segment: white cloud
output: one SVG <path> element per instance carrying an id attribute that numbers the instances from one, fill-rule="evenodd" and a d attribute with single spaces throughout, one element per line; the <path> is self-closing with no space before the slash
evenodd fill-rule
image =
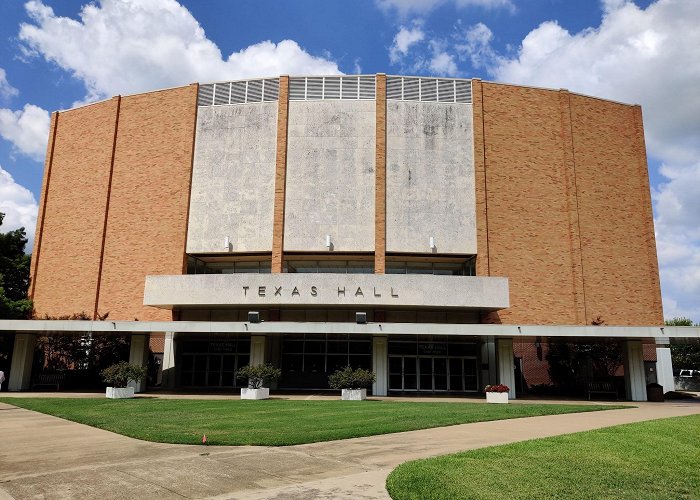
<path id="1" fill-rule="evenodd" d="M 50 120 L 50 115 L 46 110 L 31 104 L 26 104 L 22 110 L 13 111 L 9 109 L 0 109 L 0 136 L 12 143 L 15 150 L 40 162 L 44 157 L 46 149 Z"/>
<path id="2" fill-rule="evenodd" d="M 458 8 L 478 7 L 486 9 L 504 9 L 511 13 L 515 12 L 515 6 L 512 0 L 376 0 L 377 5 L 386 12 L 396 13 L 403 18 L 412 14 L 425 14 L 443 5 L 452 3 Z"/>
<path id="3" fill-rule="evenodd" d="M 117 94 L 135 93 L 158 88 L 181 85 L 197 81 L 212 81 L 284 74 L 336 74 L 340 72 L 336 63 L 326 58 L 313 56 L 302 49 L 294 40 L 284 40 L 277 43 L 265 41 L 247 47 L 224 58 L 216 44 L 207 38 L 203 29 L 187 9 L 174 0 L 103 0 L 85 5 L 76 19 L 57 16 L 52 9 L 38 0 L 31 0 L 25 6 L 31 22 L 20 25 L 19 39 L 23 42 L 26 55 L 40 56 L 56 64 L 84 83 L 88 92 L 87 101 Z"/>
<path id="4" fill-rule="evenodd" d="M 0 212 L 5 214 L 2 226 L 0 226 L 0 231 L 5 232 L 24 227 L 29 241 L 26 247 L 28 253 L 32 251 L 38 210 L 38 205 L 32 193 L 26 188 L 16 183 L 10 173 L 6 171 L 0 165 Z"/>
<path id="5" fill-rule="evenodd" d="M 434 74 L 448 76 L 456 76 L 458 72 L 457 66 L 454 60 L 453 56 L 443 51 L 439 51 L 435 53 L 430 61 L 429 67 L 430 71 Z"/>
<path id="6" fill-rule="evenodd" d="M 469 59 L 472 67 L 476 69 L 490 66 L 497 56 L 491 45 L 494 36 L 491 30 L 483 23 L 478 23 L 465 29 L 459 29 L 454 37 L 456 42 L 454 47 L 461 59 Z"/>
<path id="7" fill-rule="evenodd" d="M 11 85 L 9 83 L 6 77 L 6 73 L 4 69 L 0 67 L 0 97 L 10 97 L 18 95 L 18 90 Z"/>
<path id="8" fill-rule="evenodd" d="M 398 63 L 408 54 L 410 47 L 425 39 L 425 34 L 419 25 L 416 25 L 412 28 L 408 28 L 402 25 L 394 38 L 392 46 L 390 47 L 389 54 L 390 60 L 392 64 Z"/>
<path id="9" fill-rule="evenodd" d="M 545 22 L 528 34 L 514 57 L 491 56 L 490 72 L 498 81 L 556 88 L 566 88 L 578 92 L 643 105 L 647 146 L 651 156 L 665 164 L 660 173 L 668 180 L 654 190 L 657 240 L 666 316 L 685 315 L 700 322 L 700 118 L 700 11 L 697 0 L 659 0 L 643 10 L 627 0 L 605 0 L 602 5 L 604 14 L 600 26 L 572 34 L 555 22 Z"/>

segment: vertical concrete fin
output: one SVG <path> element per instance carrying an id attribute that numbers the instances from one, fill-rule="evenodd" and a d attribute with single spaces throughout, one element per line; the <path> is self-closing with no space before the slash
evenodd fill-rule
<path id="1" fill-rule="evenodd" d="M 54 112 L 51 116 L 50 132 L 48 140 L 43 179 L 39 205 L 40 208 L 36 225 L 34 246 L 30 266 L 30 279 L 29 298 L 33 299 L 40 255 L 43 232 L 44 220 L 46 212 L 46 206 L 48 199 L 48 193 L 51 175 L 57 129 L 59 117 L 59 112 Z"/>
<path id="2" fill-rule="evenodd" d="M 97 277 L 96 292 L 94 304 L 93 317 L 94 320 L 98 319 L 98 309 L 102 275 L 107 225 L 109 211 L 114 165 L 114 161 L 117 141 L 119 118 L 121 103 L 121 96 L 117 96 L 112 98 L 116 101 L 116 108 L 114 126 L 114 133 L 109 171 L 107 190 L 105 202 L 104 217 L 102 232 L 102 237 Z"/>
<path id="3" fill-rule="evenodd" d="M 387 111 L 386 92 L 386 74 L 376 74 L 376 138 L 375 145 L 376 149 L 375 166 L 375 273 L 384 275 L 386 264 L 386 115 Z"/>
<path id="4" fill-rule="evenodd" d="M 283 268 L 284 223 L 285 209 L 286 179 L 289 99 L 289 76 L 284 75 L 279 77 L 279 85 L 277 131 L 275 190 L 273 224 L 272 254 L 271 273 L 281 273 Z"/>

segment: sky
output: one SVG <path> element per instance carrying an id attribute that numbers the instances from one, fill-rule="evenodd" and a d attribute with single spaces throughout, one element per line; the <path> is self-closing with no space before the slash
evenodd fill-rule
<path id="1" fill-rule="evenodd" d="M 307 0 L 285 1 L 247 0 L 97 0 L 89 3 L 84 0 L 1 0 L 0 9 L 0 209 L 6 216 L 2 231 L 24 226 L 33 244 L 50 113 L 110 97 L 191 83 L 279 75 L 378 73 L 460 77 L 569 90 L 627 103 L 642 104 L 665 318 L 684 316 L 700 322 L 700 21 L 699 0 Z"/>

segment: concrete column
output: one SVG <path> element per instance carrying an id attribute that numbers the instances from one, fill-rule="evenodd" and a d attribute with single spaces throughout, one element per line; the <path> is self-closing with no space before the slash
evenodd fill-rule
<path id="1" fill-rule="evenodd" d="M 373 366 L 373 370 L 376 375 L 376 381 L 373 385 L 373 396 L 386 396 L 388 389 L 388 337 L 376 336 L 373 339 L 372 354 Z"/>
<path id="2" fill-rule="evenodd" d="M 129 363 L 146 367 L 148 366 L 149 343 L 150 335 L 131 335 Z M 128 387 L 133 387 L 136 393 L 145 392 L 147 381 L 145 378 L 138 382 L 129 380 Z"/>
<path id="3" fill-rule="evenodd" d="M 487 368 L 482 370 L 481 390 L 486 385 L 497 383 L 496 345 L 494 337 L 487 336 L 481 346 L 481 358 L 482 368 L 485 364 Z"/>
<path id="4" fill-rule="evenodd" d="M 638 340 L 628 340 L 623 343 L 623 358 L 625 377 L 626 396 L 628 400 L 635 401 L 647 401 L 645 369 L 644 368 L 642 342 Z"/>
<path id="5" fill-rule="evenodd" d="M 265 335 L 251 335 L 250 358 L 249 365 L 254 366 L 264 364 L 265 360 Z"/>
<path id="6" fill-rule="evenodd" d="M 496 340 L 497 354 L 498 376 L 498 383 L 506 385 L 510 388 L 509 395 L 509 399 L 516 399 L 515 386 L 515 381 L 513 355 L 513 340 L 500 338 Z"/>
<path id="7" fill-rule="evenodd" d="M 656 364 L 657 382 L 663 386 L 664 393 L 675 390 L 670 344 L 668 338 L 657 338 L 656 341 L 657 346 L 656 350 L 657 360 Z"/>
<path id="8" fill-rule="evenodd" d="M 175 386 L 175 353 L 174 332 L 166 332 L 164 338 L 164 349 L 162 365 L 162 385 L 164 388 L 173 389 Z"/>
<path id="9" fill-rule="evenodd" d="M 21 391 L 30 389 L 31 377 L 34 351 L 36 336 L 33 334 L 23 334 L 17 333 L 15 336 L 12 359 L 12 364 L 10 370 L 8 384 L 8 391 Z"/>

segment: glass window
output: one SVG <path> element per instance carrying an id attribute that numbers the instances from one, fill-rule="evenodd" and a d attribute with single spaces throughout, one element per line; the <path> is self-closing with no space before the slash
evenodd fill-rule
<path id="1" fill-rule="evenodd" d="M 235 262 L 235 273 L 259 273 L 259 262 L 255 261 L 253 262 L 245 261 Z"/>
<path id="2" fill-rule="evenodd" d="M 440 263 L 436 262 L 433 267 L 435 275 L 464 275 L 464 265 L 461 263 Z"/>
<path id="3" fill-rule="evenodd" d="M 347 261 L 318 261 L 318 273 L 340 273 L 345 274 L 347 271 Z"/>
<path id="4" fill-rule="evenodd" d="M 432 263 L 430 262 L 407 262 L 406 267 L 406 274 L 433 274 Z"/>
<path id="5" fill-rule="evenodd" d="M 374 261 L 348 261 L 347 271 L 348 273 L 357 274 L 374 274 Z"/>
<path id="6" fill-rule="evenodd" d="M 386 271 L 385 269 L 386 274 L 406 274 L 406 262 L 392 261 L 387 261 L 386 264 Z"/>
<path id="7" fill-rule="evenodd" d="M 289 273 L 316 273 L 318 270 L 318 265 L 317 261 L 288 261 L 287 264 Z"/>

